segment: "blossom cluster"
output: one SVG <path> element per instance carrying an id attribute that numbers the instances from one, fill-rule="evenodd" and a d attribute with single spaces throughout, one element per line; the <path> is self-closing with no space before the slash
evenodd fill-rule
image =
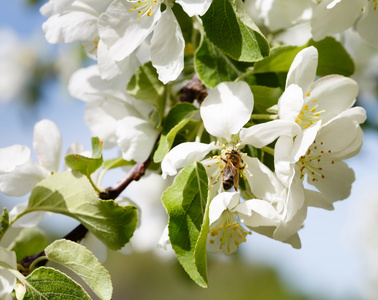
<path id="1" fill-rule="evenodd" d="M 366 121 L 366 110 L 355 105 L 359 89 L 355 80 L 346 77 L 353 72 L 353 62 L 341 70 L 337 62 L 326 60 L 332 67 L 319 69 L 321 45 L 315 43 L 355 25 L 360 35 L 377 47 L 377 38 L 366 28 L 376 23 L 376 1 L 357 1 L 352 5 L 345 0 L 325 0 L 316 5 L 313 1 L 290 1 L 293 11 L 284 18 L 275 18 L 289 2 L 276 0 L 267 1 L 225 2 L 189 0 L 51 0 L 41 7 L 41 13 L 48 18 L 42 26 L 48 43 L 79 42 L 87 55 L 97 63 L 75 71 L 67 85 L 71 96 L 86 102 L 84 120 L 91 131 L 93 152 L 89 153 L 78 143 L 72 144 L 66 153 L 64 171 L 59 171 L 62 148 L 62 137 L 55 123 L 49 120 L 40 120 L 34 127 L 33 147 L 38 163 L 33 160 L 30 148 L 21 144 L 0 149 L 0 192 L 12 196 L 31 195 L 28 202 L 15 206 L 8 214 L 6 209 L 1 217 L 1 226 L 35 227 L 46 211 L 61 212 L 80 221 L 86 229 L 79 240 L 102 260 L 106 258 L 106 247 L 126 253 L 130 252 L 134 232 L 154 218 L 156 203 L 149 203 L 153 212 L 142 217 L 148 210 L 145 203 L 128 199 L 122 192 L 130 182 L 138 180 L 147 172 L 156 184 L 152 184 L 145 178 L 140 180 L 144 190 L 161 198 L 168 215 L 168 224 L 158 244 L 163 247 L 171 243 L 179 259 L 192 278 L 204 285 L 192 265 L 199 269 L 192 253 L 221 252 L 227 255 L 234 253 L 253 231 L 297 248 L 302 247 L 298 232 L 303 227 L 309 206 L 332 210 L 334 202 L 348 198 L 355 176 L 344 160 L 357 155 L 362 146 L 363 132 L 360 125 Z M 308 21 L 311 25 L 311 41 L 298 47 L 282 46 L 273 49 L 269 58 L 269 43 L 246 13 L 251 5 L 256 8 L 264 25 L 274 31 Z M 6 280 L 0 282 L 8 296 L 14 288 L 15 253 L 0 247 L 0 270 Z M 234 29 L 228 32 L 235 43 L 218 40 L 216 24 L 226 25 L 212 14 L 225 12 L 233 26 L 240 26 L 240 38 Z M 119 167 L 127 173 L 126 180 L 116 187 L 102 188 L 101 181 L 106 171 Z M 119 157 L 104 161 L 102 150 L 116 147 Z M 178 235 L 188 243 L 188 253 L 176 252 Z M 348 22 L 338 22 L 334 15 L 348 14 Z M 184 172 L 192 166 L 200 166 L 192 177 Z M 338 48 L 334 53 L 349 61 L 350 57 Z M 188 98 L 177 100 L 185 89 L 190 91 Z M 189 39 L 186 30 L 189 26 L 192 34 Z M 335 39 L 329 43 L 342 47 Z M 190 234 L 183 231 L 191 226 Z M 329 71 L 337 68 L 337 75 Z M 0 239 L 7 229 L 0 231 Z M 178 202 L 179 210 L 172 209 Z M 185 20 L 178 18 L 185 13 Z"/>

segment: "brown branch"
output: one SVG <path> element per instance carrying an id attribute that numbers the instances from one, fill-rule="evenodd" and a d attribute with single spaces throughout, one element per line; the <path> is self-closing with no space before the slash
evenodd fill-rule
<path id="1" fill-rule="evenodd" d="M 151 158 L 149 158 L 143 163 L 137 163 L 119 183 L 113 186 L 108 188 L 103 192 L 99 194 L 99 198 L 103 200 L 116 199 L 127 186 L 133 181 L 138 181 L 145 173 L 148 167 L 151 162 Z M 83 239 L 88 231 L 88 229 L 82 224 L 80 224 L 70 232 L 62 238 L 76 242 L 77 242 Z M 20 262 L 20 264 L 24 269 L 28 270 L 32 262 L 38 258 L 46 255 L 44 250 L 34 255 L 24 257 Z M 47 262 L 47 260 L 41 260 L 36 266 L 44 266 Z"/>

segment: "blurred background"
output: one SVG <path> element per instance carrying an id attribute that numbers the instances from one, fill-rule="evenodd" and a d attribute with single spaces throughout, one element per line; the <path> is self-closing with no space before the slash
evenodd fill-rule
<path id="1" fill-rule="evenodd" d="M 287 245 L 254 233 L 234 256 L 208 255 L 209 289 L 203 289 L 194 284 L 185 273 L 170 250 L 157 249 L 156 245 L 167 219 L 159 198 L 166 184 L 153 174 L 131 185 L 125 194 L 142 208 L 142 222 L 132 241 L 133 251 L 126 255 L 108 250 L 105 266 L 111 274 L 114 285 L 113 299 L 230 299 L 327 299 L 378 299 L 378 161 L 377 157 L 378 141 L 378 104 L 377 97 L 378 75 L 378 50 L 368 46 L 351 33 L 346 41 L 349 52 L 355 58 L 357 71 L 353 78 L 360 83 L 360 94 L 358 104 L 364 106 L 368 114 L 368 121 L 364 126 L 365 138 L 361 153 L 347 162 L 354 169 L 356 177 L 351 196 L 346 200 L 336 203 L 334 212 L 310 208 L 304 228 L 299 232 L 303 249 L 296 250 Z M 70 75 L 84 63 L 84 56 L 80 45 L 51 45 L 46 42 L 41 26 L 45 19 L 38 11 L 43 1 L 14 0 L 3 3 L 0 14 L 0 148 L 16 144 L 26 145 L 32 149 L 33 127 L 36 122 L 45 118 L 55 121 L 63 136 L 63 154 L 73 142 L 80 142 L 87 149 L 91 148 L 90 140 L 91 134 L 83 119 L 85 103 L 72 98 L 67 91 L 67 83 Z M 40 226 L 50 241 L 63 236 L 78 225 L 77 221 L 58 215 L 46 215 Z M 0 193 L 0 206 L 10 209 L 16 204 L 24 202 L 27 198 L 8 197 Z M 121 178 L 122 173 L 116 171 L 104 179 L 104 187 L 113 184 Z M 116 156 L 115 149 L 104 152 L 105 160 Z M 10 232 L 5 243 L 10 242 L 13 236 Z M 144 188 L 147 184 L 152 187 L 148 191 Z"/>

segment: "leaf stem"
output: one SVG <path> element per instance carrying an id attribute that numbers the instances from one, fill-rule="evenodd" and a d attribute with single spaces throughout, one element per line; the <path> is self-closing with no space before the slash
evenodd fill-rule
<path id="1" fill-rule="evenodd" d="M 261 150 L 273 156 L 274 156 L 274 149 L 270 147 L 266 146 L 264 147 L 262 147 Z"/>

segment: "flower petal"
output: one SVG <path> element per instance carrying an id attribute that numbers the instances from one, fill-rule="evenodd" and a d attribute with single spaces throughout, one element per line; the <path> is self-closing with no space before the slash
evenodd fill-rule
<path id="1" fill-rule="evenodd" d="M 153 65 L 157 70 L 159 76 L 159 80 L 165 84 L 170 81 L 177 79 L 184 67 L 184 54 L 185 42 L 180 27 L 170 7 L 167 7 L 165 11 L 162 14 L 154 30 L 154 33 L 151 40 L 151 45 L 150 49 L 151 61 Z"/>
<path id="2" fill-rule="evenodd" d="M 311 22 L 312 30 L 312 34 L 315 41 L 323 40 L 322 39 L 327 36 L 330 36 L 343 31 L 347 29 L 353 25 L 359 16 L 361 12 L 362 2 L 361 0 L 356 1 L 338 1 L 337 3 L 333 0 L 324 0 L 315 8 Z M 329 5 L 333 2 L 331 6 Z"/>
<path id="3" fill-rule="evenodd" d="M 333 210 L 334 208 L 333 203 L 330 198 L 326 197 L 324 194 L 311 190 L 305 189 L 305 200 L 306 206 L 308 206 L 320 208 L 328 210 Z"/>
<path id="4" fill-rule="evenodd" d="M 281 136 L 277 141 L 275 146 L 274 161 L 275 168 L 275 172 L 280 181 L 287 187 L 289 187 L 290 181 L 293 175 L 294 171 L 294 167 L 292 163 L 292 150 L 294 145 L 292 137 L 288 136 Z"/>
<path id="5" fill-rule="evenodd" d="M 374 29 L 378 28 L 378 22 L 377 11 L 376 7 L 377 3 L 374 1 L 368 1 L 366 5 L 365 9 L 361 18 L 358 22 L 356 26 L 356 28 L 361 37 L 367 42 L 371 45 L 377 48 L 378 48 L 378 38 L 375 30 Z"/>
<path id="6" fill-rule="evenodd" d="M 278 101 L 278 114 L 280 119 L 286 120 L 295 121 L 303 106 L 304 102 L 302 89 L 296 84 L 290 84 L 285 90 Z"/>
<path id="7" fill-rule="evenodd" d="M 216 86 L 208 95 L 203 102 L 200 109 L 200 113 L 207 131 L 214 136 L 224 138 L 230 141 L 231 135 L 238 133 L 241 129 L 249 120 L 253 109 L 254 101 L 253 95 L 247 83 L 243 82 L 223 82 Z"/>
<path id="8" fill-rule="evenodd" d="M 210 225 L 217 221 L 221 216 L 223 212 L 223 211 L 228 210 L 232 211 L 239 203 L 240 199 L 240 197 L 239 193 L 235 192 L 223 192 L 214 197 L 210 204 L 209 211 L 209 223 Z"/>
<path id="9" fill-rule="evenodd" d="M 180 4 L 183 8 L 184 11 L 191 17 L 197 15 L 203 15 L 207 11 L 210 6 L 212 1 L 210 0 L 176 0 L 176 3 Z"/>
<path id="10" fill-rule="evenodd" d="M 109 48 L 109 53 L 116 61 L 120 61 L 131 54 L 145 39 L 150 34 L 154 28 L 156 23 L 161 16 L 160 9 L 156 10 L 152 17 L 143 16 L 139 20 L 137 11 L 130 11 L 133 7 L 131 2 L 120 0 L 114 0 L 109 6 L 105 13 L 101 14 L 98 20 L 98 29 L 100 37 Z"/>
<path id="11" fill-rule="evenodd" d="M 21 145 L 13 145 L 8 147 L 0 149 L 0 174 L 12 172 L 16 167 L 25 163 L 30 159 L 30 150 L 27 146 Z"/>
<path id="12" fill-rule="evenodd" d="M 238 214 L 240 220 L 244 224 L 250 228 L 258 227 L 263 226 L 275 226 L 279 223 L 280 219 L 277 212 L 271 204 L 266 201 L 257 199 L 251 199 L 253 200 L 248 200 L 238 205 L 235 210 Z M 250 215 L 247 214 L 248 211 L 251 211 Z"/>
<path id="13" fill-rule="evenodd" d="M 206 154 L 213 150 L 219 148 L 212 142 L 209 144 L 193 142 L 186 142 L 178 145 L 171 150 L 164 158 L 161 164 L 163 178 L 165 179 L 167 175 L 172 176 L 177 174 L 178 169 L 185 167 L 191 163 L 202 160 Z"/>
<path id="14" fill-rule="evenodd" d="M 3 299 L 8 300 L 12 299 L 12 292 L 15 287 L 16 283 L 16 277 L 4 267 L 0 266 L 0 299 Z M 17 270 L 17 264 L 16 255 L 14 251 L 10 251 L 2 247 L 0 247 L 0 262 L 4 262 L 14 269 L 15 270 Z"/>
<path id="15" fill-rule="evenodd" d="M 117 143 L 122 153 L 122 158 L 128 161 L 134 160 L 139 163 L 144 163 L 150 155 L 159 133 L 152 124 L 147 121 L 133 116 L 128 116 L 117 122 Z"/>
<path id="16" fill-rule="evenodd" d="M 258 148 L 261 148 L 269 144 L 281 136 L 289 136 L 293 137 L 301 132 L 301 129 L 298 124 L 288 120 L 275 120 L 264 123 L 255 125 L 248 128 L 243 128 L 240 132 L 240 139 L 242 144 L 248 144 Z"/>
<path id="17" fill-rule="evenodd" d="M 45 119 L 35 124 L 34 128 L 33 147 L 36 154 L 41 165 L 51 172 L 55 172 L 58 170 L 60 161 L 62 145 L 62 138 L 60 132 L 55 123 L 49 120 Z"/>
<path id="18" fill-rule="evenodd" d="M 13 170 L 9 173 L 0 173 L 0 191 L 7 195 L 12 196 L 21 196 L 25 195 L 30 192 L 35 186 L 39 182 L 51 174 L 49 171 L 29 159 L 26 163 L 18 166 Z"/>
<path id="19" fill-rule="evenodd" d="M 307 93 L 310 89 L 310 87 L 313 82 L 315 78 L 317 68 L 318 60 L 318 52 L 316 48 L 311 46 L 300 51 L 296 56 L 290 67 L 289 71 L 287 75 L 286 83 L 286 87 L 288 87 L 292 84 L 295 84 L 302 88 L 303 93 Z"/>
<path id="20" fill-rule="evenodd" d="M 306 104 L 314 103 L 319 106 L 315 110 L 322 111 L 320 117 L 325 124 L 328 121 L 353 105 L 358 93 L 358 85 L 353 79 L 338 75 L 330 75 L 322 78 L 313 83 L 310 94 L 306 99 Z"/>

